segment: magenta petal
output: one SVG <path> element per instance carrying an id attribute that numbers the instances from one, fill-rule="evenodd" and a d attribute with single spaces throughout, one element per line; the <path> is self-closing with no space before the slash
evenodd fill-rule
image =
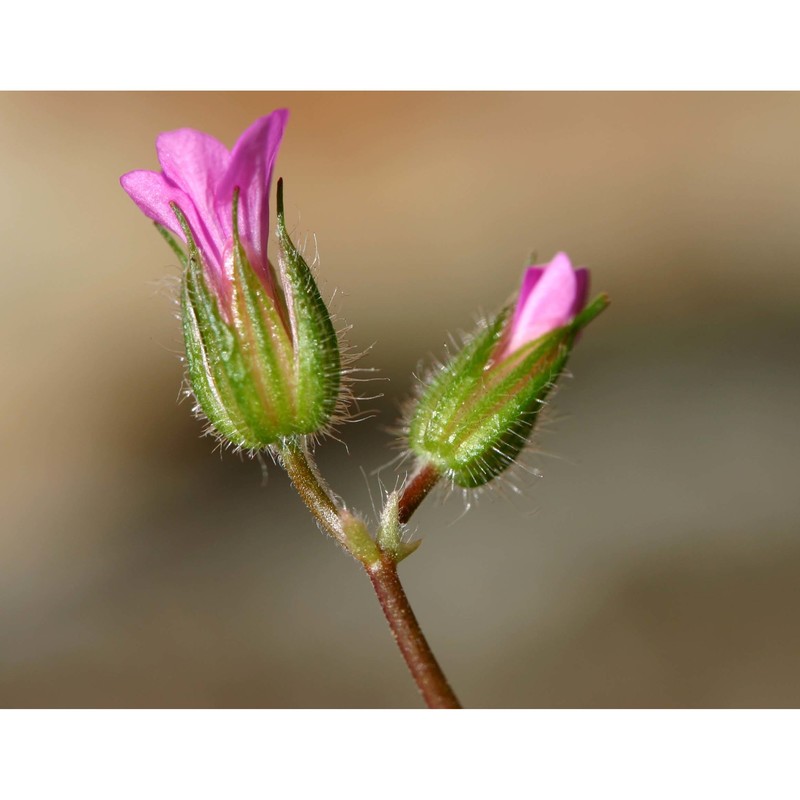
<path id="1" fill-rule="evenodd" d="M 582 311 L 586 304 L 588 297 L 590 282 L 589 270 L 584 267 L 575 270 L 576 286 L 575 298 L 570 313 L 570 317 L 574 317 Z"/>
<path id="2" fill-rule="evenodd" d="M 519 295 L 519 302 L 524 304 L 544 273 L 546 268 L 539 266 L 531 266 L 526 269 Z"/>
<path id="3" fill-rule="evenodd" d="M 230 206 L 225 213 L 219 215 L 216 200 L 216 187 L 223 178 L 230 161 L 230 155 L 226 147 L 213 137 L 200 131 L 185 128 L 163 133 L 157 138 L 156 149 L 164 174 L 168 180 L 181 189 L 191 198 L 204 225 L 205 238 L 214 243 L 215 261 L 222 262 L 226 242 L 231 236 Z"/>
<path id="4" fill-rule="evenodd" d="M 208 238 L 205 227 L 191 198 L 182 190 L 175 186 L 160 173 L 144 170 L 128 172 L 119 179 L 122 187 L 145 215 L 169 229 L 185 242 L 186 238 L 170 203 L 174 203 L 181 209 L 189 224 L 198 247 L 205 258 L 213 280 L 218 285 L 222 285 L 222 263 L 217 256 L 216 247 Z"/>
<path id="5" fill-rule="evenodd" d="M 513 331 L 516 327 L 519 319 L 528 298 L 541 278 L 545 271 L 545 266 L 531 266 L 526 269 L 520 289 L 514 314 L 510 328 Z"/>
<path id="6" fill-rule="evenodd" d="M 162 174 L 146 170 L 137 170 L 124 174 L 120 179 L 121 186 L 145 215 L 172 231 L 185 241 L 185 237 L 170 204 L 172 202 L 176 203 L 190 219 L 194 211 L 194 205 L 184 192 L 168 182 Z"/>
<path id="7" fill-rule="evenodd" d="M 265 267 L 269 229 L 268 202 L 273 168 L 288 117 L 288 110 L 282 109 L 257 120 L 242 135 L 232 150 L 228 169 L 217 188 L 216 201 L 218 209 L 230 208 L 234 189 L 239 187 L 239 231 L 242 242 L 247 246 L 251 256 L 256 258 L 260 266 Z"/>
<path id="8" fill-rule="evenodd" d="M 509 353 L 538 338 L 557 327 L 567 324 L 572 318 L 578 287 L 578 280 L 567 255 L 559 252 L 544 269 L 533 289 L 526 297 L 520 296 L 512 325 L 510 339 L 507 349 Z"/>
<path id="9" fill-rule="evenodd" d="M 255 269 L 269 282 L 267 247 L 269 229 L 268 206 L 272 170 L 288 116 L 288 111 L 280 110 L 258 120 L 246 130 L 230 154 L 220 142 L 210 135 L 188 128 L 163 133 L 158 137 L 157 148 L 162 173 L 141 170 L 128 173 L 121 178 L 121 185 L 145 214 L 170 230 L 185 242 L 186 238 L 170 204 L 178 206 L 183 213 L 202 257 L 207 276 L 216 287 L 220 299 L 224 300 L 229 292 L 232 246 L 232 202 L 235 189 L 240 191 L 239 215 L 241 240 Z"/>

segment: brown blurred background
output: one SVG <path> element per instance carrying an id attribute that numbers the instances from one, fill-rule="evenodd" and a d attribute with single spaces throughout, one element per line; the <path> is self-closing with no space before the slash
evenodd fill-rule
<path id="1" fill-rule="evenodd" d="M 390 459 L 388 432 L 421 356 L 440 352 L 448 332 L 469 329 L 477 309 L 493 310 L 513 292 L 531 250 L 548 260 L 559 248 L 593 270 L 594 287 L 610 292 L 614 304 L 584 335 L 530 462 L 544 477 L 521 479 L 525 496 L 484 495 L 465 517 L 460 495 L 424 506 L 414 520 L 424 546 L 400 568 L 413 605 L 456 689 L 467 706 L 797 706 L 800 702 L 800 547 L 799 524 L 800 95 L 794 94 L 7 94 L 0 96 L 0 230 L 3 256 L 0 517 L 0 703 L 4 706 L 419 706 L 419 701 L 365 578 L 315 527 L 275 467 L 264 485 L 259 463 L 216 452 L 179 396 L 181 338 L 172 300 L 179 273 L 174 257 L 118 186 L 118 175 L 133 168 L 157 168 L 153 139 L 162 130 L 188 125 L 211 132 L 230 146 L 251 120 L 283 104 L 293 111 L 276 173 L 285 177 L 292 229 L 317 237 L 322 284 L 360 347 L 375 345 L 362 365 L 380 367 L 390 382 L 375 383 L 377 419 L 342 429 L 351 453 L 332 441 L 319 456 L 337 489 L 366 512 L 380 489 L 369 473 Z"/>

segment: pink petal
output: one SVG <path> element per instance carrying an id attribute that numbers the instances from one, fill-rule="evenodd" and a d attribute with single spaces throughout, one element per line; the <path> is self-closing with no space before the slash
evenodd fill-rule
<path id="1" fill-rule="evenodd" d="M 269 227 L 268 202 L 273 168 L 288 117 L 288 110 L 281 109 L 257 120 L 244 132 L 232 150 L 227 172 L 218 184 L 215 201 L 218 209 L 230 208 L 235 187 L 239 189 L 239 231 L 241 239 L 260 268 L 266 268 L 266 258 Z"/>
<path id="2" fill-rule="evenodd" d="M 185 238 L 170 203 L 174 202 L 179 206 L 190 221 L 192 216 L 196 217 L 194 205 L 182 190 L 169 183 L 162 174 L 147 170 L 137 170 L 124 174 L 120 179 L 121 186 L 145 215 L 169 229 L 185 241 Z"/>
<path id="3" fill-rule="evenodd" d="M 230 155 L 226 147 L 212 136 L 189 128 L 161 133 L 157 138 L 156 149 L 164 174 L 169 181 L 184 191 L 192 200 L 204 227 L 205 238 L 214 243 L 215 261 L 221 263 L 226 243 L 231 234 L 230 206 L 226 209 L 219 209 L 216 203 L 216 188 L 224 176 L 230 161 Z"/>
<path id="4" fill-rule="evenodd" d="M 531 266 L 526 269 L 518 297 L 516 306 L 510 329 L 514 330 L 522 313 L 528 298 L 544 273 L 546 268 L 543 266 Z"/>
<path id="5" fill-rule="evenodd" d="M 525 297 L 520 296 L 511 331 L 511 337 L 506 352 L 510 353 L 556 328 L 566 324 L 572 319 L 578 293 L 578 280 L 567 255 L 559 252 L 545 268 L 532 291 Z"/>
<path id="6" fill-rule="evenodd" d="M 176 203 L 185 216 L 198 246 L 205 259 L 213 280 L 218 286 L 222 286 L 222 269 L 221 262 L 216 256 L 215 245 L 208 240 L 205 227 L 191 198 L 181 189 L 175 186 L 162 174 L 146 170 L 138 170 L 127 173 L 119 179 L 122 187 L 145 215 L 169 229 L 185 242 L 186 238 L 169 203 Z"/>

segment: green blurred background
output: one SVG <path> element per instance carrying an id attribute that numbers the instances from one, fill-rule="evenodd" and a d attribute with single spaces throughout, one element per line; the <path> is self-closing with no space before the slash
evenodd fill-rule
<path id="1" fill-rule="evenodd" d="M 799 359 L 800 319 L 800 94 L 368 94 L 0 94 L 0 225 L 3 265 L 0 419 L 0 703 L 4 706 L 416 706 L 420 703 L 363 574 L 315 528 L 279 470 L 228 454 L 219 454 L 179 398 L 181 338 L 173 301 L 180 271 L 172 254 L 118 186 L 118 175 L 133 168 L 157 168 L 153 140 L 161 130 L 189 125 L 212 133 L 230 146 L 250 121 L 284 104 L 293 111 L 275 174 L 285 176 L 292 229 L 319 250 L 321 283 L 358 347 L 374 346 L 362 363 L 390 379 L 365 388 L 379 417 L 341 430 L 349 449 L 330 441 L 318 454 L 336 489 L 367 513 L 381 490 L 371 472 L 391 459 L 391 428 L 422 357 L 441 353 L 448 332 L 470 329 L 477 310 L 491 311 L 510 297 L 532 250 L 544 261 L 563 248 L 611 295 L 614 304 L 584 335 L 528 462 L 544 477 L 518 476 L 522 497 L 503 487 L 481 496 L 466 516 L 460 494 L 425 504 L 413 521 L 425 543 L 400 569 L 413 605 L 451 681 L 467 706 L 798 706 L 800 701 Z M 391 487 L 396 475 L 389 467 L 380 476 Z"/>

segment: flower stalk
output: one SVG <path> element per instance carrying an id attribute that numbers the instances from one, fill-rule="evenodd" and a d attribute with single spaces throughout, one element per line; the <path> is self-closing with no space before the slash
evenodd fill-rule
<path id="1" fill-rule="evenodd" d="M 409 521 L 411 516 L 423 501 L 438 483 L 442 475 L 441 471 L 431 462 L 422 461 L 418 466 L 415 472 L 405 485 L 398 501 L 398 514 L 399 522 L 402 526 Z"/>
<path id="2" fill-rule="evenodd" d="M 329 489 L 321 477 L 315 464 L 311 458 L 306 445 L 301 441 L 293 439 L 284 442 L 278 451 L 281 466 L 285 470 L 298 494 L 314 517 L 321 529 L 347 549 L 347 539 L 340 515 L 340 510 L 333 498 Z"/>

